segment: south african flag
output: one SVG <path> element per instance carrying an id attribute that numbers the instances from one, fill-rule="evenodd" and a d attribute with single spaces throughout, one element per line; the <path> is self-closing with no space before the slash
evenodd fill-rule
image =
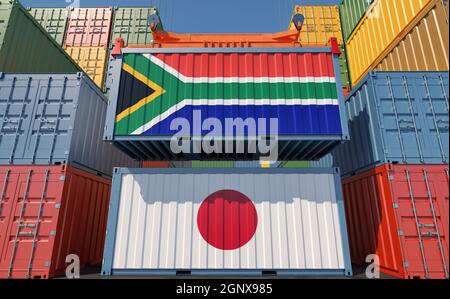
<path id="1" fill-rule="evenodd" d="M 237 53 L 159 53 L 147 54 L 125 53 L 123 57 L 114 135 L 173 135 L 178 131 L 171 129 L 171 122 L 176 118 L 182 117 L 192 123 L 194 112 L 201 112 L 201 120 L 212 118 L 218 119 L 223 123 L 228 119 L 242 118 L 265 119 L 268 127 L 272 118 L 278 119 L 278 135 L 330 135 L 341 134 L 341 128 L 337 89 L 331 53 L 306 53 L 302 52 L 282 53 Z M 201 134 L 205 136 L 209 131 L 203 128 Z"/>

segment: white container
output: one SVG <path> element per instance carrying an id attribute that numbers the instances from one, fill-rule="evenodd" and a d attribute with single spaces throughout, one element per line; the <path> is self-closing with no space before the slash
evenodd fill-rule
<path id="1" fill-rule="evenodd" d="M 349 254 L 340 176 L 336 169 L 242 169 L 116 169 L 114 174 L 102 275 L 174 275 L 178 274 L 205 275 L 352 275 Z"/>

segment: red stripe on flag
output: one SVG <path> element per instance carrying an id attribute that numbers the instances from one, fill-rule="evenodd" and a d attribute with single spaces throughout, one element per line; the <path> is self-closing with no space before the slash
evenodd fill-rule
<path id="1" fill-rule="evenodd" d="M 157 58 L 178 71 L 185 76 L 190 77 L 295 77 L 334 77 L 332 54 L 328 53 L 189 53 L 185 54 L 173 53 L 162 53 L 160 54 L 154 54 Z"/>

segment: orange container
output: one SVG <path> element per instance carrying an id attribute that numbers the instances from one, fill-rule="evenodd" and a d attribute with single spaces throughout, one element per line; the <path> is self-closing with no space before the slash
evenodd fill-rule
<path id="1" fill-rule="evenodd" d="M 67 256 L 74 254 L 79 257 L 81 267 L 101 264 L 103 255 L 111 182 L 110 178 L 105 178 L 68 166 L 0 166 L 0 187 L 2 191 L 0 199 L 0 278 L 50 278 L 64 274 L 67 266 L 66 261 Z"/>
<path id="2" fill-rule="evenodd" d="M 352 262 L 361 265 L 365 264 L 367 256 L 375 253 L 379 258 L 380 271 L 400 278 L 448 278 L 449 266 L 449 188 L 448 165 L 398 165 L 386 164 L 366 172 L 343 180 L 343 189 Z"/>

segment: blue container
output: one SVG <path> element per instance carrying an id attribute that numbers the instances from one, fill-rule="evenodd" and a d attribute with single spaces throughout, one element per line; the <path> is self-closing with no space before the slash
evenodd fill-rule
<path id="1" fill-rule="evenodd" d="M 315 163 L 315 166 L 329 166 L 340 167 L 343 175 L 351 175 L 385 163 L 412 164 L 448 164 L 449 149 L 449 74 L 445 72 L 371 72 L 352 92 L 348 97 L 345 104 L 347 112 L 350 141 L 339 146 L 327 157 L 320 161 Z"/>
<path id="2" fill-rule="evenodd" d="M 81 73 L 76 74 L 8 74 L 0 73 L 0 165 L 39 165 L 70 164 L 82 169 L 111 176 L 113 167 L 127 166 L 132 167 L 138 167 L 137 163 L 110 144 L 102 141 L 107 108 L 107 100 L 98 88 L 85 76 Z"/>

